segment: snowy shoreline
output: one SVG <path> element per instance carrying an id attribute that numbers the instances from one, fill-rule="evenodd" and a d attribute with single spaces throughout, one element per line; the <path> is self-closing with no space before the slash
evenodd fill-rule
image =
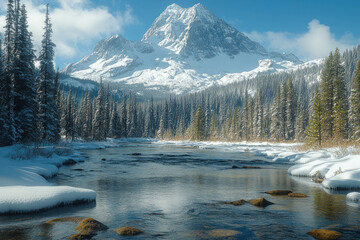
<path id="1" fill-rule="evenodd" d="M 336 148 L 328 148 L 314 151 L 314 150 L 304 152 L 296 150 L 293 148 L 302 144 L 290 143 L 249 142 L 203 142 L 181 141 L 158 141 L 158 143 L 166 144 L 187 145 L 197 146 L 202 149 L 219 147 L 235 151 L 246 151 L 253 152 L 257 155 L 270 157 L 272 162 L 290 163 L 293 164 L 288 170 L 288 174 L 295 177 L 317 178 L 322 187 L 326 189 L 337 190 L 360 190 L 360 155 L 353 155 L 354 149 L 351 147 L 346 149 Z M 348 193 L 347 198 L 352 201 L 360 201 L 360 193 Z"/>
<path id="2" fill-rule="evenodd" d="M 294 164 L 287 170 L 290 176 L 313 178 L 315 176 L 322 180 L 321 184 L 325 189 L 360 189 L 360 155 L 349 155 L 341 156 L 339 148 L 332 148 L 313 151 L 301 152 L 293 149 L 300 144 L 291 143 L 247 142 L 206 142 L 153 140 L 145 139 L 125 139 L 119 140 L 109 139 L 105 142 L 88 142 L 76 141 L 71 144 L 71 148 L 63 147 L 57 147 L 62 151 L 54 151 L 55 146 L 42 147 L 42 152 L 51 155 L 45 157 L 40 155 L 29 159 L 18 159 L 24 155 L 28 155 L 29 148 L 22 145 L 18 145 L 0 148 L 0 188 L 0 214 L 32 212 L 64 205 L 80 202 L 89 202 L 97 200 L 95 191 L 67 186 L 54 186 L 46 180 L 56 175 L 60 166 L 67 160 L 72 159 L 76 161 L 85 161 L 79 150 L 99 149 L 119 147 L 119 144 L 126 142 L 150 141 L 154 144 L 172 144 L 182 146 L 195 146 L 204 149 L 220 148 L 231 151 L 245 151 L 252 152 L 256 155 L 270 157 L 272 162 L 287 163 Z M 360 193 L 349 193 L 347 197 L 350 201 L 360 201 Z"/>

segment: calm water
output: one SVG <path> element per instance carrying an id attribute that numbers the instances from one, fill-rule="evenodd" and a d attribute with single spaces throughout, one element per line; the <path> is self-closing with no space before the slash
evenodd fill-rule
<path id="1" fill-rule="evenodd" d="M 134 237 L 134 239 L 204 239 L 211 238 L 211 232 L 215 229 L 234 230 L 240 232 L 228 239 L 313 239 L 305 233 L 314 228 L 332 227 L 343 233 L 342 239 L 360 239 L 360 214 L 359 207 L 347 204 L 344 193 L 327 193 L 317 185 L 304 178 L 293 178 L 287 175 L 287 170 L 290 165 L 271 163 L 269 158 L 258 156 L 251 152 L 242 152 L 226 147 L 217 147 L 204 149 L 194 146 L 183 146 L 172 144 L 160 144 L 147 141 L 124 143 L 118 148 L 82 151 L 89 157 L 85 162 L 69 167 L 62 167 L 57 177 L 52 180 L 55 184 L 89 188 L 97 192 L 97 203 L 55 209 L 37 214 L 31 214 L 12 216 L 0 216 L 0 239 L 64 239 L 74 233 L 75 223 L 59 223 L 49 227 L 41 223 L 54 218 L 68 216 L 92 217 L 106 224 L 110 230 L 98 234 L 94 239 L 120 239 L 118 235 L 111 230 L 123 226 L 132 226 L 143 230 L 145 234 Z M 275 204 L 262 209 L 249 204 L 237 206 L 218 204 L 219 201 L 232 201 L 240 199 L 251 199 L 264 197 Z M 286 197 L 273 197 L 262 192 L 276 189 L 287 189 L 308 194 L 309 198 L 303 199 L 290 199 Z M 260 169 L 241 169 L 243 165 L 263 167 Z M 241 168 L 232 169 L 233 164 Z M 141 155 L 134 156 L 133 152 Z M 100 161 L 103 157 L 107 161 Z"/>

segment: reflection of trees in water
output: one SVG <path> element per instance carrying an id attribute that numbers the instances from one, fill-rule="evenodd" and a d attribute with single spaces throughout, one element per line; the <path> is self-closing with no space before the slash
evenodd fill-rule
<path id="1" fill-rule="evenodd" d="M 347 207 L 344 195 L 335 195 L 329 194 L 322 190 L 323 189 L 314 188 L 311 190 L 314 200 L 314 205 L 313 203 L 314 211 L 314 216 L 317 217 L 321 218 L 325 218 L 329 220 L 337 220 L 342 219 L 342 218 L 347 216 Z"/>

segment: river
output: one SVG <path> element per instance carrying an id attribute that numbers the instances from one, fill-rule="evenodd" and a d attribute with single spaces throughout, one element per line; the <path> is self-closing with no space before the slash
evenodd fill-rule
<path id="1" fill-rule="evenodd" d="M 62 166 L 58 175 L 50 181 L 57 185 L 66 185 L 92 189 L 97 192 L 96 203 L 64 207 L 33 214 L 27 214 L 11 216 L 0 216 L 0 239 L 64 239 L 74 233 L 75 223 L 59 223 L 50 228 L 42 224 L 46 221 L 55 218 L 67 216 L 93 217 L 108 226 L 110 230 L 98 233 L 93 239 L 120 239 L 118 235 L 111 230 L 123 226 L 131 226 L 143 230 L 146 234 L 138 235 L 133 239 L 203 239 L 214 238 L 213 233 L 220 229 L 237 231 L 230 239 L 313 239 L 305 233 L 312 229 L 329 227 L 340 229 L 343 234 L 342 239 L 359 239 L 360 210 L 358 206 L 346 204 L 345 192 L 331 192 L 323 190 L 319 185 L 311 183 L 308 179 L 290 177 L 287 173 L 290 164 L 272 162 L 271 158 L 253 153 L 219 146 L 203 148 L 192 145 L 154 142 L 145 140 L 121 143 L 118 147 L 112 148 L 81 151 L 88 157 L 87 161 L 71 166 Z M 263 197 L 275 204 L 262 209 L 248 204 L 240 206 L 226 205 L 218 202 L 243 199 L 247 200 Z M 301 199 L 271 196 L 263 192 L 277 189 L 286 189 L 307 194 L 310 197 Z M 261 167 L 260 169 L 242 169 L 243 165 Z M 235 164 L 239 168 L 232 168 Z"/>

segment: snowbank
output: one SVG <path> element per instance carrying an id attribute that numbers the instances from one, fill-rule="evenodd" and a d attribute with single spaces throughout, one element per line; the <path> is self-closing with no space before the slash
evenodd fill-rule
<path id="1" fill-rule="evenodd" d="M 71 158 L 77 161 L 84 159 L 79 152 L 73 151 L 68 147 L 49 146 L 31 147 L 20 145 L 14 145 L 16 146 L 0 147 L 0 213 L 14 213 L 36 211 L 53 207 L 60 205 L 81 202 L 95 201 L 96 193 L 92 190 L 76 188 L 65 186 L 54 186 L 45 179 L 53 177 L 58 173 L 58 167 L 62 165 L 65 161 Z"/>
<path id="2" fill-rule="evenodd" d="M 0 213 L 19 213 L 30 212 L 50 208 L 61 205 L 71 204 L 75 202 L 86 202 L 95 201 L 96 197 L 96 193 L 91 190 L 71 187 L 65 186 L 35 186 L 31 187 L 19 186 L 11 186 L 9 187 L 0 187 Z"/>
<path id="3" fill-rule="evenodd" d="M 330 189 L 360 189 L 360 155 L 350 155 L 342 157 L 337 157 L 333 149 L 326 149 L 315 152 L 310 152 L 302 154 L 295 162 L 296 164 L 288 169 L 288 174 L 295 176 L 301 176 L 312 177 L 316 175 L 319 178 L 324 179 L 322 183 L 323 187 Z"/>
<path id="4" fill-rule="evenodd" d="M 352 193 L 348 193 L 346 197 L 347 199 L 351 201 L 358 202 L 360 201 L 360 193 L 358 192 L 350 192 Z"/>
<path id="5" fill-rule="evenodd" d="M 181 141 L 158 141 L 153 144 L 168 144 L 196 146 L 203 149 L 210 148 L 217 148 L 228 151 L 246 151 L 254 153 L 259 156 L 265 156 L 269 157 L 269 161 L 288 163 L 292 163 L 296 164 L 288 169 L 288 173 L 293 176 L 312 177 L 315 175 L 319 178 L 323 179 L 322 186 L 328 189 L 360 189 L 360 155 L 355 155 L 339 156 L 342 151 L 338 148 L 332 148 L 315 151 L 301 152 L 294 150 L 294 146 L 299 144 L 256 142 L 203 142 Z M 352 152 L 350 147 L 347 152 Z"/>

